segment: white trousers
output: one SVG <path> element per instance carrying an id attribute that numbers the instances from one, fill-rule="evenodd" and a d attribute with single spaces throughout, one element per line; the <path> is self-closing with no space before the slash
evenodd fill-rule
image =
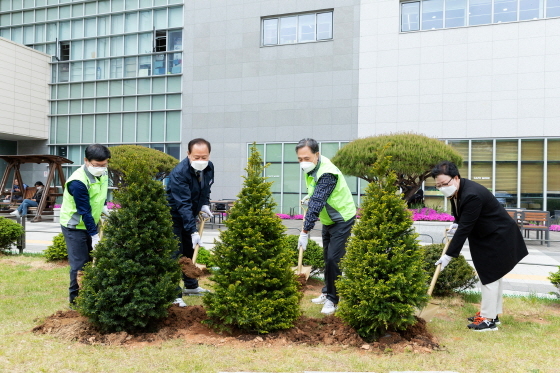
<path id="1" fill-rule="evenodd" d="M 481 292 L 482 296 L 480 316 L 485 318 L 494 319 L 498 315 L 502 313 L 503 299 L 503 288 L 502 284 L 503 280 L 502 278 L 486 285 L 481 285 Z"/>

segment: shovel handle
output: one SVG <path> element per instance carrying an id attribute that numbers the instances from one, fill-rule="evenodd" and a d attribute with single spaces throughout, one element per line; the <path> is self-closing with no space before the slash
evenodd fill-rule
<path id="1" fill-rule="evenodd" d="M 211 218 L 207 218 L 203 217 L 203 215 L 201 211 L 199 214 L 200 225 L 199 226 L 199 235 L 202 239 L 202 236 L 204 229 L 205 222 L 209 220 Z M 196 262 L 200 246 L 197 243 L 194 248 L 193 256 L 192 260 L 193 264 L 196 264 Z"/>
<path id="2" fill-rule="evenodd" d="M 438 278 L 441 271 L 441 263 L 437 265 L 428 290 L 428 295 L 431 296 Z M 447 235 L 448 229 L 447 227 L 444 232 L 445 237 L 446 239 L 446 243 L 442 251 L 442 256 L 445 254 L 448 248 L 451 241 Z"/>
<path id="3" fill-rule="evenodd" d="M 302 273 L 302 269 L 303 253 L 303 246 L 300 245 L 299 247 L 298 262 L 298 273 Z"/>

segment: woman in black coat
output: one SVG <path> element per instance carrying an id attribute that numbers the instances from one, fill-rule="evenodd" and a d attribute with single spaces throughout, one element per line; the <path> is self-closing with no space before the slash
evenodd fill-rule
<path id="1" fill-rule="evenodd" d="M 525 243 L 516 222 L 511 218 L 503 207 L 494 196 L 486 187 L 467 179 L 461 178 L 456 165 L 448 161 L 444 161 L 435 166 L 431 172 L 431 176 L 435 179 L 437 188 L 451 201 L 452 210 L 457 226 L 454 236 L 446 252 L 435 264 L 441 264 L 442 271 L 453 257 L 458 257 L 465 241 L 468 237 L 471 256 L 482 285 L 482 294 L 481 311 L 474 317 L 468 319 L 474 322 L 468 326 L 471 330 L 480 331 L 491 331 L 496 330 L 499 323 L 498 314 L 502 313 L 502 278 L 516 266 L 528 253 Z"/>

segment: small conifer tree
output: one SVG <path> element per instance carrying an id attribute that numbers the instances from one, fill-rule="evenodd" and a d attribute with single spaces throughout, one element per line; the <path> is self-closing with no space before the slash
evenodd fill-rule
<path id="1" fill-rule="evenodd" d="M 220 233 L 221 242 L 217 243 L 214 249 L 214 263 L 221 269 L 211 278 L 215 281 L 214 292 L 204 296 L 204 303 L 212 323 L 217 326 L 234 327 L 253 332 L 264 333 L 292 327 L 300 314 L 299 307 L 300 295 L 293 271 L 291 269 L 290 253 L 283 242 L 285 228 L 274 212 L 275 205 L 270 188 L 272 183 L 267 181 L 263 175 L 265 167 L 254 143 L 252 145 L 244 185 L 225 223 L 228 229 Z"/>
<path id="2" fill-rule="evenodd" d="M 128 186 L 115 193 L 115 198 L 122 207 L 111 213 L 104 230 L 103 238 L 92 254 L 96 264 L 87 266 L 84 270 L 83 286 L 77 299 L 78 310 L 104 332 L 133 331 L 145 329 L 152 322 L 167 316 L 167 310 L 176 296 L 180 275 L 180 271 L 177 261 L 172 258 L 172 253 L 177 247 L 177 242 L 173 235 L 169 210 L 162 184 L 146 174 L 145 170 L 150 168 L 141 162 L 129 167 L 125 178 Z M 132 158 L 131 164 L 136 161 Z"/>
<path id="3" fill-rule="evenodd" d="M 397 193 L 395 172 L 388 172 L 389 157 L 380 157 L 373 167 L 377 179 L 368 185 L 365 197 L 362 201 L 361 219 L 353 229 L 354 236 L 349 239 L 346 255 L 341 262 L 343 276 L 338 280 L 337 286 L 341 299 L 337 314 L 350 325 L 366 340 L 370 341 L 378 337 L 388 329 L 403 329 L 416 322 L 414 315 L 416 308 L 422 307 L 427 300 L 427 288 L 425 274 L 423 267 L 423 253 L 416 240 L 417 235 L 412 228 L 411 214 L 406 208 L 406 203 Z"/>

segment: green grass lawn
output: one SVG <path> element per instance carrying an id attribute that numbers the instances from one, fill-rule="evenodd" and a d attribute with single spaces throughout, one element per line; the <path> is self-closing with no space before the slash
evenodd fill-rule
<path id="1" fill-rule="evenodd" d="M 44 259 L 38 257 L 0 256 L 0 372 L 212 372 L 225 371 L 284 372 L 321 371 L 388 372 L 394 370 L 444 370 L 462 372 L 560 372 L 560 302 L 535 298 L 505 298 L 505 313 L 501 318 L 502 324 L 497 332 L 476 333 L 466 329 L 466 318 L 477 311 L 476 297 L 445 299 L 439 317 L 429 324 L 429 329 L 438 338 L 443 349 L 429 354 L 402 353 L 381 355 L 355 348 L 308 346 L 265 347 L 253 348 L 248 347 L 193 345 L 182 339 L 168 341 L 161 344 L 131 347 L 92 346 L 60 340 L 48 335 L 35 335 L 30 330 L 44 318 L 67 306 L 68 267 L 45 266 Z M 311 316 L 320 316 L 318 307 L 310 305 L 309 294 L 303 302 L 305 313 Z M 201 304 L 200 296 L 185 298 L 188 304 Z"/>

